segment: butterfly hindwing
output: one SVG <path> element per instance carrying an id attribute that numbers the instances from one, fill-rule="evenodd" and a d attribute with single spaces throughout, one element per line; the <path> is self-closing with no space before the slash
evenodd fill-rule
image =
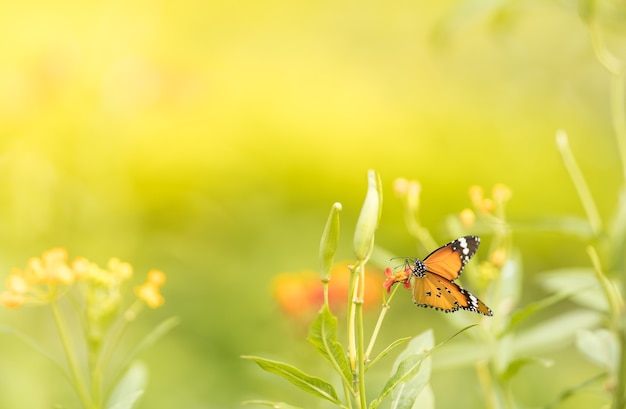
<path id="1" fill-rule="evenodd" d="M 455 240 L 443 246 L 429 254 L 423 261 L 427 270 L 431 271 L 440 276 L 450 281 L 457 279 L 460 275 L 464 266 L 476 252 L 480 243 L 480 238 L 476 236 L 466 236 Z"/>
<path id="2" fill-rule="evenodd" d="M 465 301 L 460 303 L 460 308 L 488 316 L 492 316 L 493 314 L 492 310 L 485 304 L 475 296 L 468 291 L 460 287 L 459 286 L 459 290 L 463 296 L 461 299 Z"/>
<path id="3" fill-rule="evenodd" d="M 433 273 L 427 271 L 420 276 L 415 276 L 413 286 L 413 300 L 416 305 L 440 310 L 444 312 L 453 312 L 458 310 L 459 308 L 489 316 L 493 315 L 491 309 L 475 296 L 455 283 L 447 280 Z"/>
<path id="4" fill-rule="evenodd" d="M 456 284 L 428 272 L 420 276 L 416 276 L 413 283 L 413 301 L 417 306 L 434 308 L 446 312 L 453 312 L 459 309 L 459 303 L 456 296 L 459 292 L 459 288 Z"/>

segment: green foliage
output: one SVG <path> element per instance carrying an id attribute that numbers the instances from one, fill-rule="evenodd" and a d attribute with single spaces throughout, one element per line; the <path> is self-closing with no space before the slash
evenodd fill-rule
<path id="1" fill-rule="evenodd" d="M 328 232 L 338 231 L 338 211 L 332 210 L 323 235 L 320 256 L 322 261 L 324 292 L 324 304 L 309 329 L 309 341 L 316 350 L 331 366 L 340 379 L 345 393 L 344 400 L 340 399 L 331 383 L 305 373 L 294 366 L 285 363 L 252 356 L 243 356 L 243 358 L 252 360 L 265 370 L 278 375 L 303 390 L 315 396 L 329 401 L 341 408 L 357 407 L 375 409 L 391 394 L 393 408 L 411 408 L 422 390 L 427 386 L 430 376 L 430 353 L 434 350 L 432 332 L 427 332 L 413 339 L 397 360 L 392 374 L 376 399 L 367 404 L 365 389 L 366 385 L 365 380 L 367 370 L 382 359 L 395 347 L 407 341 L 408 338 L 399 339 L 388 346 L 373 360 L 369 360 L 368 354 L 374 343 L 387 308 L 383 308 L 380 319 L 372 336 L 368 350 L 364 350 L 362 303 L 364 283 L 364 265 L 373 249 L 374 235 L 381 212 L 380 180 L 374 171 L 369 171 L 368 192 L 357 225 L 354 244 L 358 262 L 351 272 L 350 299 L 348 307 L 348 336 L 349 340 L 347 349 L 340 343 L 337 336 L 338 320 L 330 311 L 327 294 L 330 269 L 326 267 L 330 253 L 334 254 L 337 240 L 335 235 Z M 255 401 L 249 401 L 276 407 L 281 407 L 281 404 Z M 334 204 L 333 209 L 339 208 Z"/>
<path id="2" fill-rule="evenodd" d="M 290 365 L 280 362 L 252 356 L 242 356 L 242 358 L 251 360 L 257 363 L 263 369 L 267 371 L 278 375 L 304 391 L 309 393 L 315 396 L 329 401 L 343 407 L 333 386 L 329 383 L 317 377 L 311 376 Z"/>
<path id="3" fill-rule="evenodd" d="M 333 316 L 327 304 L 324 304 L 316 319 L 312 324 L 309 331 L 309 341 L 324 358 L 331 363 L 334 369 L 342 378 L 344 384 L 352 384 L 352 375 L 343 345 L 337 341 L 337 318 Z"/>

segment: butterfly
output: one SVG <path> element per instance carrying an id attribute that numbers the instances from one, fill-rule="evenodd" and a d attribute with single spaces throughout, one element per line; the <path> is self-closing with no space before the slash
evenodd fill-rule
<path id="1" fill-rule="evenodd" d="M 476 236 L 466 236 L 457 239 L 437 249 L 421 260 L 416 258 L 407 260 L 407 265 L 410 270 L 410 274 L 407 280 L 414 278 L 412 293 L 412 297 L 415 304 L 421 307 L 430 307 L 447 313 L 456 311 L 460 308 L 466 310 L 489 316 L 493 315 L 493 311 L 474 295 L 453 282 L 459 277 L 465 265 L 476 252 L 480 243 L 480 238 Z"/>

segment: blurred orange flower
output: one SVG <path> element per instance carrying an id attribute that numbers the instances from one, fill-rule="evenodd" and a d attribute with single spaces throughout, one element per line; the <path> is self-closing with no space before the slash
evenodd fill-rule
<path id="1" fill-rule="evenodd" d="M 283 311 L 288 315 L 296 317 L 307 315 L 318 310 L 323 303 L 323 288 L 319 273 L 309 270 L 296 273 L 282 273 L 275 277 L 272 283 L 272 293 Z M 335 264 L 331 270 L 331 279 L 329 283 L 329 301 L 331 308 L 340 308 L 346 305 L 348 301 L 350 274 L 349 264 L 346 262 Z M 380 291 L 382 284 L 382 274 L 375 269 L 365 268 L 365 284 L 364 309 L 371 307 L 381 302 Z"/>

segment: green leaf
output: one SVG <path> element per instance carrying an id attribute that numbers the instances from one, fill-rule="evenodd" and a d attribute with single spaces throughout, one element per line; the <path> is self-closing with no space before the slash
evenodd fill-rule
<path id="1" fill-rule="evenodd" d="M 592 268 L 568 268 L 553 270 L 538 275 L 539 284 L 545 289 L 551 292 L 558 293 L 567 293 L 571 294 L 571 301 L 585 307 L 598 311 L 607 312 L 609 309 L 609 305 Z"/>
<path id="2" fill-rule="evenodd" d="M 432 34 L 432 40 L 436 45 L 443 46 L 448 44 L 452 39 L 469 28 L 485 21 L 493 17 L 502 6 L 503 2 L 486 0 L 466 0 L 456 3 L 455 7 L 451 8 L 443 18 L 436 24 Z"/>
<path id="3" fill-rule="evenodd" d="M 245 401 L 244 400 L 243 405 L 249 406 L 247 405 L 253 405 L 266 406 L 275 409 L 302 409 L 302 408 L 287 404 L 288 403 L 280 402 L 276 402 L 261 400 L 248 400 L 250 401 Z"/>
<path id="4" fill-rule="evenodd" d="M 38 342 L 34 339 L 28 335 L 18 330 L 8 326 L 4 325 L 0 325 L 0 332 L 12 335 L 18 338 L 27 345 L 47 359 L 55 365 L 61 372 L 71 385 L 73 383 L 72 378 L 62 364 L 49 352 Z"/>
<path id="5" fill-rule="evenodd" d="M 391 402 L 389 406 L 396 409 L 411 409 L 428 384 L 430 378 L 432 357 L 428 356 L 423 361 L 417 373 L 410 380 L 394 389 L 391 394 Z M 402 361 L 411 353 L 426 353 L 432 349 L 434 345 L 434 337 L 431 329 L 421 334 L 410 342 L 407 347 L 398 357 L 393 367 L 398 368 Z"/>
<path id="6" fill-rule="evenodd" d="M 428 355 L 426 354 L 413 354 L 406 357 L 399 364 L 394 374 L 390 377 L 377 398 L 370 404 L 369 409 L 376 409 L 389 394 L 394 390 L 407 382 L 417 375 L 423 362 Z M 401 390 L 400 394 L 405 391 Z"/>
<path id="7" fill-rule="evenodd" d="M 588 330 L 584 329 L 580 330 L 576 333 L 576 346 L 581 353 L 592 362 L 607 370 L 612 374 L 616 374 L 618 367 L 620 355 L 620 350 L 617 338 L 614 333 L 606 329 L 601 328 L 594 330 Z"/>
<path id="8" fill-rule="evenodd" d="M 530 232 L 535 233 L 542 232 L 556 232 L 576 236 L 582 239 L 589 239 L 593 238 L 594 234 L 590 224 L 586 218 L 574 216 L 561 216 L 553 215 L 548 217 L 535 219 L 531 222 L 525 222 L 511 223 L 512 230 L 518 232 Z"/>
<path id="9" fill-rule="evenodd" d="M 429 382 L 422 390 L 417 397 L 413 405 L 413 409 L 435 409 L 435 397 Z"/>
<path id="10" fill-rule="evenodd" d="M 465 341 L 467 342 L 451 344 L 440 352 L 436 351 L 434 353 L 438 371 L 446 371 L 475 365 L 476 362 L 488 360 L 494 352 L 493 350 L 486 347 L 482 344 L 478 344 L 471 341 Z"/>
<path id="11" fill-rule="evenodd" d="M 392 395 L 393 401 L 392 407 L 403 408 L 412 408 L 414 400 L 424 388 L 428 381 L 430 374 L 430 370 L 428 366 L 422 373 L 420 370 L 426 359 L 434 351 L 448 342 L 453 338 L 476 325 L 470 325 L 458 331 L 434 347 L 428 348 L 432 343 L 432 334 L 429 330 L 423 333 L 410 342 L 405 351 L 397 358 L 393 375 L 389 379 L 377 398 L 371 402 L 369 409 L 376 409 L 387 396 L 400 386 L 401 389 Z M 403 385 L 413 379 L 413 378 L 417 378 L 414 382 L 407 386 Z M 410 404 L 411 406 L 403 406 Z"/>
<path id="12" fill-rule="evenodd" d="M 336 331 L 337 333 L 337 319 L 331 312 L 327 305 L 324 305 L 320 311 L 316 319 L 312 324 L 309 330 L 308 340 L 325 359 L 329 361 L 337 373 L 341 376 L 342 380 L 345 385 L 351 386 L 352 382 L 352 373 L 350 369 L 344 348 L 337 340 Z"/>
<path id="13" fill-rule="evenodd" d="M 401 338 L 393 342 L 388 346 L 380 353 L 373 359 L 368 363 L 365 369 L 365 371 L 366 371 L 377 362 L 388 354 L 391 350 L 397 346 L 402 344 L 410 340 L 412 338 L 410 337 L 404 337 L 406 338 Z"/>
<path id="14" fill-rule="evenodd" d="M 522 283 L 522 278 L 521 257 L 518 251 L 513 251 L 510 258 L 503 265 L 501 272 L 500 279 L 496 281 L 498 298 L 499 298 L 497 304 L 505 303 L 512 306 L 513 309 L 518 303 L 521 295 Z"/>
<path id="15" fill-rule="evenodd" d="M 534 302 L 527 304 L 524 308 L 513 313 L 507 326 L 501 333 L 500 335 L 510 332 L 518 325 L 525 320 L 534 314 L 551 306 L 561 301 L 572 297 L 572 293 L 561 292 Z"/>
<path id="16" fill-rule="evenodd" d="M 515 356 L 522 356 L 535 355 L 539 353 L 564 347 L 573 341 L 575 333 L 582 328 L 590 328 L 598 325 L 603 321 L 604 316 L 598 312 L 586 310 L 573 310 L 575 311 L 566 312 L 519 332 L 513 340 L 513 348 Z"/>
<path id="17" fill-rule="evenodd" d="M 129 355 L 127 359 L 127 367 L 130 362 L 134 361 L 139 354 L 149 347 L 155 344 L 155 343 L 172 329 L 179 324 L 180 320 L 178 317 L 171 317 L 161 322 L 159 325 L 158 325 L 136 345 Z"/>
<path id="18" fill-rule="evenodd" d="M 155 343 L 166 334 L 180 322 L 179 317 L 172 317 L 165 320 L 158 325 L 139 342 L 129 354 L 117 377 L 119 377 L 121 373 L 125 373 L 140 353 Z"/>
<path id="19" fill-rule="evenodd" d="M 242 356 L 242 358 L 254 361 L 263 369 L 267 371 L 278 375 L 306 392 L 316 396 L 330 401 L 342 407 L 345 407 L 339 400 L 336 392 L 332 385 L 319 378 L 308 375 L 293 366 L 280 362 L 253 356 Z"/>
<path id="20" fill-rule="evenodd" d="M 562 407 L 559 404 L 580 391 L 583 390 L 606 377 L 606 373 L 600 373 L 589 378 L 585 380 L 577 385 L 562 392 L 554 401 L 543 407 L 543 409 L 549 409 Z"/>
<path id="21" fill-rule="evenodd" d="M 147 384 L 148 372 L 146 366 L 140 362 L 136 362 L 129 368 L 115 388 L 108 401 L 106 407 L 108 409 L 131 409 L 143 393 Z"/>
<path id="22" fill-rule="evenodd" d="M 549 367 L 553 365 L 553 361 L 539 358 L 537 357 L 530 357 L 528 358 L 522 358 L 512 361 L 508 366 L 506 370 L 502 373 L 501 378 L 502 380 L 507 381 L 511 380 L 519 371 L 519 370 L 525 366 L 532 365 L 540 365 L 544 367 Z"/>

